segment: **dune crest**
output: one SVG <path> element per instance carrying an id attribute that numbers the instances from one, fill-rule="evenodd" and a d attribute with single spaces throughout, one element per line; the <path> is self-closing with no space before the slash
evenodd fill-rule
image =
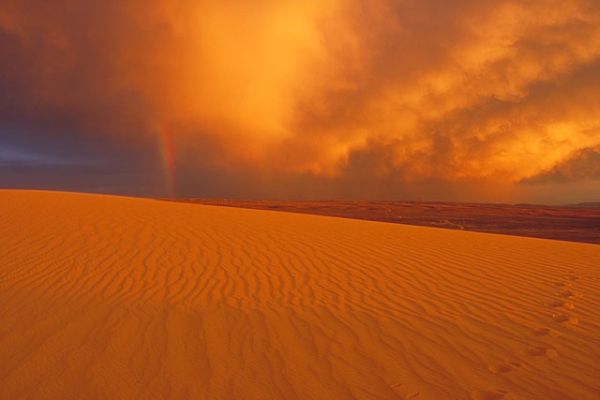
<path id="1" fill-rule="evenodd" d="M 85 194 L 0 190 L 0 399 L 513 399 L 598 399 L 600 390 L 600 246 L 316 216 Z"/>

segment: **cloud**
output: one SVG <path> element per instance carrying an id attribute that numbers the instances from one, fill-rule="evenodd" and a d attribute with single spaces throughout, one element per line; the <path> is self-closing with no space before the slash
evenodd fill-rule
<path id="1" fill-rule="evenodd" d="M 595 0 L 478 1 L 354 0 L 261 0 L 255 1 L 127 0 L 81 1 L 4 0 L 0 12 L 0 128 L 10 128 L 11 135 L 0 132 L 0 144 L 28 152 L 69 159 L 91 158 L 135 172 L 129 191 L 140 181 L 154 182 L 164 176 L 164 131 L 172 143 L 175 189 L 179 195 L 255 197 L 351 197 L 516 200 L 536 199 L 535 190 L 524 190 L 520 182 L 544 174 L 570 155 L 600 144 L 600 7 Z M 74 187 L 83 174 L 79 170 L 69 181 Z M 569 195 L 556 191 L 556 202 Z"/>
<path id="2" fill-rule="evenodd" d="M 557 183 L 564 183 L 585 180 L 593 180 L 600 181 L 600 146 L 593 148 L 587 148 L 576 151 L 576 152 L 558 163 L 550 169 L 542 172 L 532 177 L 525 179 L 522 183 L 534 184 Z"/>

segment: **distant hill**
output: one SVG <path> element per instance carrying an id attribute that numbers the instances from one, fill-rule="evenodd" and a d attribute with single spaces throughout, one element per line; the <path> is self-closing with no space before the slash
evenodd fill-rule
<path id="1" fill-rule="evenodd" d="M 600 244 L 600 202 L 590 202 L 573 205 L 551 206 L 528 204 L 511 205 L 507 204 L 491 204 L 424 202 L 380 201 L 298 201 L 203 199 L 179 199 L 178 201 L 215 205 L 332 216 L 404 224 L 493 233 Z"/>
<path id="2" fill-rule="evenodd" d="M 570 205 L 571 207 L 586 208 L 600 208 L 600 202 L 582 202 L 584 203 L 579 203 L 571 205 Z"/>

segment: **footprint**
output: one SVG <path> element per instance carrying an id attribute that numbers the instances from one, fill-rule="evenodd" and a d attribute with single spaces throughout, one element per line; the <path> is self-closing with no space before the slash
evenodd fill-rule
<path id="1" fill-rule="evenodd" d="M 528 355 L 536 357 L 545 356 L 551 359 L 557 358 L 558 354 L 556 350 L 550 349 L 548 349 L 542 346 L 530 346 L 527 351 Z"/>
<path id="2" fill-rule="evenodd" d="M 575 297 L 575 293 L 570 290 L 565 290 L 561 292 L 560 295 L 565 298 L 570 298 Z"/>
<path id="3" fill-rule="evenodd" d="M 507 399 L 507 395 L 509 395 L 509 392 L 505 390 L 484 390 L 486 391 L 482 391 L 475 393 L 472 397 L 472 399 L 477 400 L 498 400 Z"/>
<path id="4" fill-rule="evenodd" d="M 553 285 L 553 286 L 561 288 L 566 287 L 570 287 L 571 285 L 571 283 L 559 282 L 555 282 Z"/>
<path id="5" fill-rule="evenodd" d="M 496 373 L 507 373 L 512 371 L 516 368 L 520 367 L 521 365 L 520 363 L 516 362 L 510 362 L 512 363 L 507 363 L 496 365 L 498 366 L 493 366 L 489 368 L 491 372 Z"/>
<path id="6" fill-rule="evenodd" d="M 553 314 L 552 318 L 553 318 L 554 321 L 560 323 L 566 322 L 570 320 L 570 316 L 567 314 L 562 313 L 558 314 Z"/>
<path id="7" fill-rule="evenodd" d="M 560 307 L 571 310 L 575 308 L 574 302 L 561 300 L 557 300 L 550 303 L 549 304 L 550 307 L 555 308 L 560 308 Z"/>
<path id="8" fill-rule="evenodd" d="M 568 322 L 575 325 L 579 323 L 579 319 L 577 317 L 573 317 L 567 314 L 563 313 L 559 313 L 557 314 L 553 314 L 552 319 L 556 322 L 561 323 Z"/>
<path id="9" fill-rule="evenodd" d="M 546 336 L 550 334 L 551 330 L 548 328 L 543 327 L 541 328 L 535 329 L 533 332 L 534 335 L 539 337 L 540 336 Z"/>
<path id="10" fill-rule="evenodd" d="M 401 397 L 403 398 L 406 399 L 415 399 L 419 397 L 420 396 L 420 392 L 414 392 L 407 395 Z M 390 386 L 390 387 L 396 390 L 396 389 L 400 389 L 400 388 L 402 385 L 402 383 L 397 383 Z"/>
<path id="11" fill-rule="evenodd" d="M 539 346 L 532 346 L 528 348 L 527 353 L 532 356 L 542 356 L 546 354 L 546 348 Z"/>
<path id="12" fill-rule="evenodd" d="M 568 274 L 564 276 L 566 277 L 564 278 L 568 279 L 568 280 L 573 282 L 578 280 L 579 278 L 580 277 L 574 274 Z"/>

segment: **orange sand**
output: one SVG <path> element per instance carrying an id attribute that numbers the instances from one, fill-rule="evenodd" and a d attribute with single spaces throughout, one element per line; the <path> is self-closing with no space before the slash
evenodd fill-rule
<path id="1" fill-rule="evenodd" d="M 600 395 L 600 246 L 334 218 L 106 196 L 28 191 L 0 191 L 0 399 L 519 399 L 598 399 Z"/>

